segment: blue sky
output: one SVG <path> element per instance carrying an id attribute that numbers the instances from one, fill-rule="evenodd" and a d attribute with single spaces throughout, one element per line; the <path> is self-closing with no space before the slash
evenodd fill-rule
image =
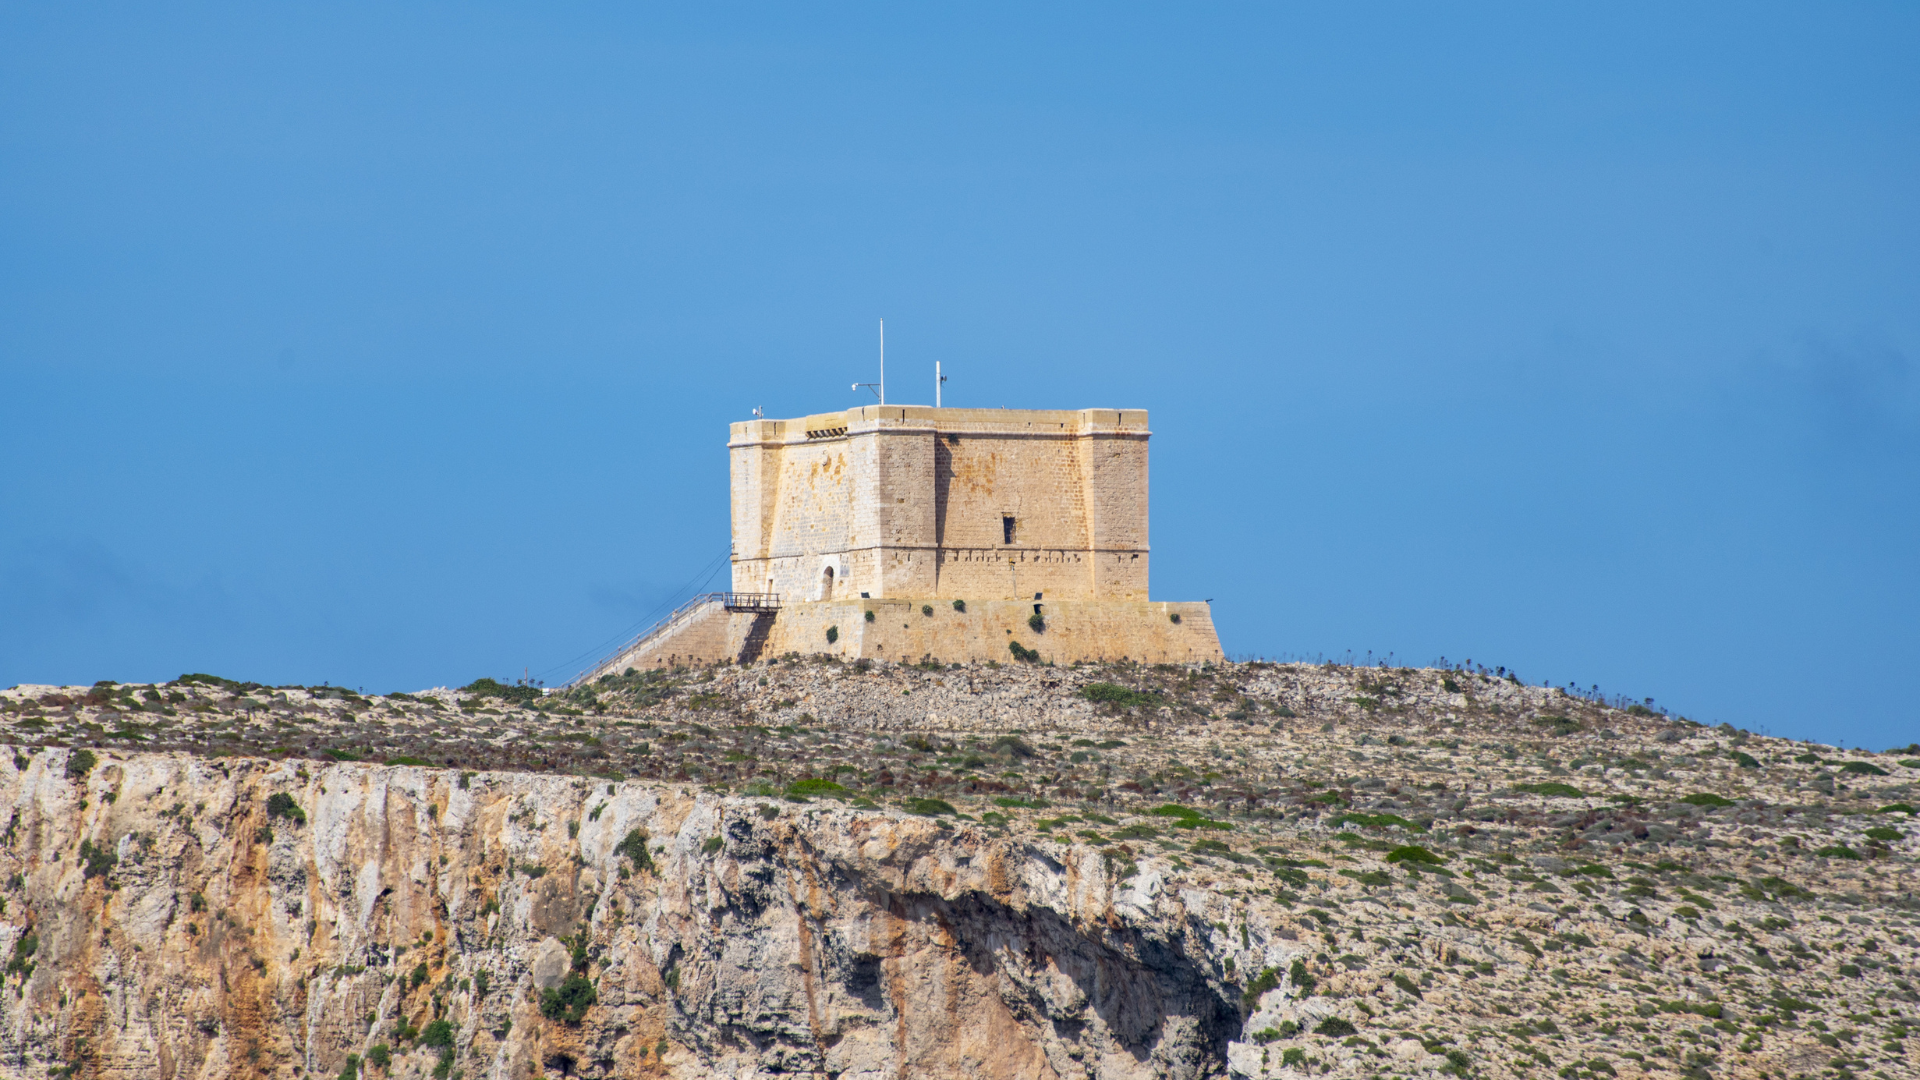
<path id="1" fill-rule="evenodd" d="M 858 403 L 848 384 L 874 376 L 875 319 L 887 318 L 891 398 L 924 401 L 941 360 L 952 405 L 1152 409 L 1154 595 L 1212 600 L 1230 654 L 1466 659 L 1643 698 L 1705 721 L 1874 748 L 1920 740 L 1911 676 L 1920 625 L 1920 14 L 1909 5 L 1328 5 L 1001 7 L 524 5 L 9 6 L 0 16 L 0 682 L 170 679 L 184 671 L 395 690 L 531 671 L 549 678 L 676 596 L 727 545 L 725 426 L 758 406 L 789 416 Z"/>

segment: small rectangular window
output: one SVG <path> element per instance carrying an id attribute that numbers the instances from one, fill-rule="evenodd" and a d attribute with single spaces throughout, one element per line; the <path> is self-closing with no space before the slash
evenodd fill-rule
<path id="1" fill-rule="evenodd" d="M 1012 516 L 1003 516 L 1002 520 L 1003 528 L 1004 543 L 1011 545 L 1014 541 L 1015 531 L 1015 518 Z"/>

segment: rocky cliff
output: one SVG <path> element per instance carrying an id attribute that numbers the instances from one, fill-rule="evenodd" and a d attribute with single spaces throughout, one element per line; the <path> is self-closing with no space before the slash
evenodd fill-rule
<path id="1" fill-rule="evenodd" d="M 722 797 L 681 788 L 556 776 L 146 754 L 106 755 L 77 777 L 71 751 L 24 752 L 0 784 L 6 824 L 6 918 L 0 948 L 18 959 L 0 1003 L 0 1062 L 10 1074 L 159 1077 L 339 1074 L 353 1055 L 393 1072 L 505 1076 L 1205 1076 L 1214 1072 L 1240 1027 L 1239 999 L 1221 964 L 1247 950 L 1211 929 L 1231 912 L 1226 897 L 1173 887 L 1153 871 L 1120 880 L 1096 848 L 1001 837 L 923 817 Z"/>
<path id="2" fill-rule="evenodd" d="M 1268 665 L 1003 667 L 853 665 L 793 659 L 747 668 L 617 676 L 562 697 L 497 685 L 373 698 L 332 688 L 266 687 L 194 675 L 163 686 L 21 687 L 0 693 L 0 816 L 0 1076 L 883 1077 L 1687 1076 L 1913 1075 L 1916 878 L 1911 816 L 1920 749 L 1873 755 L 1713 728 L 1477 671 Z"/>

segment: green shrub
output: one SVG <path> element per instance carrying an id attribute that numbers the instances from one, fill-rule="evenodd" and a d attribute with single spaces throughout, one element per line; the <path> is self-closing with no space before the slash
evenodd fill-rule
<path id="1" fill-rule="evenodd" d="M 410 755 L 401 755 L 385 759 L 383 764 L 387 766 L 399 766 L 430 767 L 433 763 L 427 759 Z"/>
<path id="2" fill-rule="evenodd" d="M 1280 974 L 1277 968 L 1268 967 L 1264 969 L 1253 979 L 1248 984 L 1243 996 L 1243 1005 L 1249 1013 L 1256 1009 L 1261 998 L 1265 993 L 1274 989 L 1279 985 Z"/>
<path id="3" fill-rule="evenodd" d="M 282 792 L 270 796 L 266 801 L 266 811 L 269 817 L 285 819 L 300 824 L 306 823 L 306 815 L 290 794 Z"/>
<path id="4" fill-rule="evenodd" d="M 203 673 L 184 674 L 168 685 L 183 686 L 203 685 L 214 688 L 224 688 L 237 691 L 249 685 L 238 681 Z"/>
<path id="5" fill-rule="evenodd" d="M 1658 1004 L 1659 1012 L 1697 1015 L 1711 1019 L 1721 1019 L 1723 1015 L 1723 1007 L 1716 1002 L 1682 1001 L 1668 1001 Z"/>
<path id="6" fill-rule="evenodd" d="M 1408 832 L 1426 832 L 1426 828 L 1416 823 L 1390 813 L 1371 814 L 1357 811 L 1348 811 L 1334 817 L 1329 822 L 1329 826 L 1337 826 L 1344 823 L 1349 823 L 1372 828 L 1398 827 Z"/>
<path id="7" fill-rule="evenodd" d="M 1581 726 L 1577 721 L 1565 716 L 1543 716 L 1535 719 L 1533 723 L 1543 729 L 1544 733 L 1550 736 L 1559 737 L 1570 735 L 1581 731 Z"/>
<path id="8" fill-rule="evenodd" d="M 1017 641 L 1009 641 L 1009 651 L 1017 661 L 1031 663 L 1039 661 L 1042 655 L 1036 650 L 1030 650 Z"/>
<path id="9" fill-rule="evenodd" d="M 837 625 L 827 627 L 825 634 L 826 640 L 829 644 L 836 643 L 839 635 Z"/>
<path id="10" fill-rule="evenodd" d="M 444 1048 L 453 1046 L 453 1026 L 449 1020 L 443 1018 L 432 1021 L 423 1028 L 420 1035 L 420 1045 L 433 1048 Z"/>
<path id="11" fill-rule="evenodd" d="M 988 751 L 997 754 L 1004 754 L 1021 759 L 1035 757 L 1036 751 L 1032 746 L 1017 736 L 1004 734 L 988 746 Z"/>
<path id="12" fill-rule="evenodd" d="M 472 984 L 476 998 L 484 999 L 489 991 L 490 983 L 490 975 L 486 969 L 480 969 L 473 975 Z"/>
<path id="13" fill-rule="evenodd" d="M 1839 771 L 1843 773 L 1876 776 L 1885 776 L 1889 775 L 1887 771 L 1879 767 L 1866 762 L 1858 761 L 1850 761 L 1842 765 Z"/>
<path id="14" fill-rule="evenodd" d="M 392 1057 L 390 1047 L 384 1043 L 379 1043 L 370 1048 L 364 1061 L 367 1065 L 384 1070 L 390 1068 Z"/>
<path id="15" fill-rule="evenodd" d="M 411 973 L 410 981 L 415 990 L 423 985 L 429 978 L 429 971 L 427 963 L 421 962 Z"/>
<path id="16" fill-rule="evenodd" d="M 346 1057 L 343 1067 L 339 1075 L 339 1080 L 357 1080 L 361 1060 L 358 1055 L 349 1053 Z"/>
<path id="17" fill-rule="evenodd" d="M 1302 996 L 1310 995 L 1317 986 L 1317 981 L 1307 968 L 1302 960 L 1296 958 L 1292 963 L 1289 970 L 1289 977 L 1292 983 L 1300 992 Z"/>
<path id="18" fill-rule="evenodd" d="M 1340 1038 L 1349 1037 L 1357 1034 L 1357 1030 L 1351 1022 L 1338 1017 L 1328 1017 L 1313 1029 L 1314 1034 L 1332 1038 Z"/>
<path id="19" fill-rule="evenodd" d="M 1444 858 L 1423 847 L 1416 845 L 1405 845 L 1396 848 L 1386 856 L 1386 861 L 1390 863 L 1406 862 L 1424 864 L 1439 865 L 1445 862 Z"/>
<path id="20" fill-rule="evenodd" d="M 1182 622 L 1182 616 L 1178 613 L 1169 613 L 1170 622 L 1177 625 Z"/>
<path id="21" fill-rule="evenodd" d="M 1392 982 L 1404 992 L 1417 998 L 1423 997 L 1421 989 L 1407 976 L 1403 973 L 1395 973 L 1392 977 Z"/>
<path id="22" fill-rule="evenodd" d="M 864 617 L 865 621 L 870 623 L 875 621 L 875 612 L 870 609 L 864 612 Z"/>
<path id="23" fill-rule="evenodd" d="M 1148 812 L 1152 815 L 1174 818 L 1173 827 L 1177 829 L 1205 829 L 1229 831 L 1234 828 L 1231 824 L 1209 819 L 1199 811 L 1176 804 L 1165 804 Z"/>
<path id="24" fill-rule="evenodd" d="M 1032 631 L 1037 634 L 1044 633 L 1046 626 L 1045 619 L 1041 613 L 1036 612 L 1029 616 L 1027 623 Z"/>
<path id="25" fill-rule="evenodd" d="M 962 599 L 956 599 L 952 601 L 953 610 L 960 613 L 965 613 L 966 609 L 966 602 Z"/>
<path id="26" fill-rule="evenodd" d="M 1292 1067 L 1304 1067 L 1306 1059 L 1304 1050 L 1298 1047 L 1291 1047 L 1282 1052 L 1282 1065 Z"/>
<path id="27" fill-rule="evenodd" d="M 530 706 L 542 698 L 542 691 L 538 687 L 523 685 L 512 685 L 504 684 L 490 678 L 481 678 L 461 688 L 462 692 L 469 693 L 477 697 L 499 699 L 511 705 L 522 706 Z"/>
<path id="28" fill-rule="evenodd" d="M 543 992 L 540 1003 L 541 1015 L 547 1019 L 569 1023 L 578 1023 L 583 1020 L 587 1009 L 597 1001 L 597 993 L 591 981 L 576 972 L 568 976 L 558 988 L 550 988 Z"/>
<path id="29" fill-rule="evenodd" d="M 74 751 L 69 757 L 65 769 L 68 778 L 77 781 L 84 779 L 97 764 L 98 758 L 91 750 L 83 748 Z"/>
<path id="30" fill-rule="evenodd" d="M 1893 842 L 1904 838 L 1904 834 L 1894 828 L 1886 826 L 1878 826 L 1866 830 L 1864 835 L 1870 839 L 1878 840 L 1886 842 Z"/>
<path id="31" fill-rule="evenodd" d="M 1760 769 L 1760 762 L 1750 755 L 1740 751 L 1731 751 L 1730 756 L 1740 767 L 1746 769 Z"/>
<path id="32" fill-rule="evenodd" d="M 791 783 L 785 791 L 788 798 L 803 801 L 810 797 L 843 795 L 847 789 L 843 786 L 831 780 L 816 778 L 808 778 Z"/>
<path id="33" fill-rule="evenodd" d="M 1572 786 L 1561 782 L 1542 782 L 1538 783 L 1513 785 L 1513 790 L 1545 796 L 1577 798 L 1584 797 L 1584 793 Z"/>
<path id="34" fill-rule="evenodd" d="M 80 843 L 79 856 L 84 865 L 83 878 L 87 879 L 106 876 L 117 866 L 117 855 L 107 847 L 95 847 L 90 841 L 84 840 Z"/>
<path id="35" fill-rule="evenodd" d="M 29 930 L 16 940 L 11 959 L 6 969 L 8 975 L 19 973 L 29 977 L 34 966 L 32 958 L 37 951 L 39 940 L 35 931 Z"/>
<path id="36" fill-rule="evenodd" d="M 1116 684 L 1095 681 L 1083 687 L 1078 692 L 1079 696 L 1091 702 L 1126 708 L 1155 706 L 1164 699 L 1157 693 L 1136 691 Z"/>
<path id="37" fill-rule="evenodd" d="M 1735 805 L 1734 801 L 1725 798 L 1716 794 L 1703 792 L 1689 795 L 1681 799 L 1681 802 L 1692 805 L 1706 807 L 1726 807 Z"/>
<path id="38" fill-rule="evenodd" d="M 1816 856 L 1849 860 L 1858 860 L 1861 856 L 1847 845 L 1839 844 L 1818 849 L 1815 853 Z"/>
<path id="39" fill-rule="evenodd" d="M 711 855 L 721 850 L 724 844 L 723 838 L 717 836 L 709 838 L 703 842 L 700 849 L 703 855 Z"/>
<path id="40" fill-rule="evenodd" d="M 950 804 L 937 798 L 908 798 L 903 805 L 909 813 L 921 816 L 957 815 L 957 810 Z"/>

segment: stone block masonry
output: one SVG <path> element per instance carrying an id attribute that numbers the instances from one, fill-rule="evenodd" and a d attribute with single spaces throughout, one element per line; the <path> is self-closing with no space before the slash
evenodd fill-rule
<path id="1" fill-rule="evenodd" d="M 790 420 L 758 420 L 732 424 L 730 442 L 733 526 L 733 586 L 736 591 L 779 592 L 790 601 L 814 602 L 855 597 L 1017 599 L 1041 592 L 1057 600 L 1148 600 L 1147 415 L 1143 410 L 990 410 L 876 406 Z"/>
<path id="2" fill-rule="evenodd" d="M 730 425 L 733 592 L 780 594 L 778 616 L 707 611 L 608 658 L 581 677 L 692 663 L 738 663 L 792 652 L 908 662 L 1010 660 L 1014 641 L 1051 661 L 1126 659 L 1155 663 L 1223 660 L 1208 604 L 1149 600 L 1148 415 L 1135 409 L 1033 410 L 938 409 L 888 404 L 792 419 L 759 419 Z M 1045 629 L 1029 625 L 1039 613 Z"/>
<path id="3" fill-rule="evenodd" d="M 964 613 L 934 600 L 872 599 L 798 605 L 782 611 L 763 650 L 747 660 L 793 653 L 832 655 L 910 663 L 929 659 L 945 662 L 1012 661 L 1011 643 L 1039 654 L 1039 660 L 1067 663 L 1077 660 L 1130 660 L 1149 663 L 1193 663 L 1224 660 L 1207 603 L 1139 602 L 1070 600 L 1057 602 L 987 601 L 969 603 Z M 1036 632 L 1029 621 L 1039 607 L 1044 628 Z M 837 641 L 827 642 L 827 627 L 837 627 Z"/>

